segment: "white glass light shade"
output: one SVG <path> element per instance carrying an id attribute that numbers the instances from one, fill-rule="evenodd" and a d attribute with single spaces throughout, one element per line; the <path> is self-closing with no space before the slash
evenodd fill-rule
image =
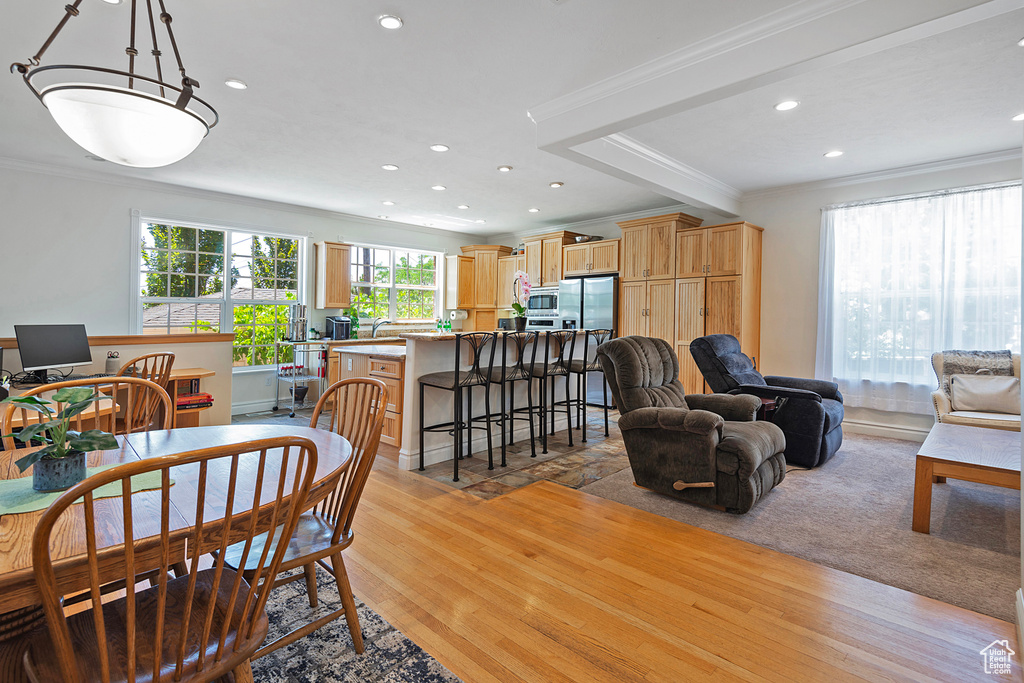
<path id="1" fill-rule="evenodd" d="M 84 84 L 65 83 L 49 87 L 42 92 L 41 98 L 57 124 L 71 139 L 86 150 L 111 162 L 133 167 L 148 168 L 165 166 L 181 160 L 195 150 L 210 129 L 194 115 L 176 108 L 172 101 L 136 91 L 110 86 L 103 90 L 92 89 Z"/>

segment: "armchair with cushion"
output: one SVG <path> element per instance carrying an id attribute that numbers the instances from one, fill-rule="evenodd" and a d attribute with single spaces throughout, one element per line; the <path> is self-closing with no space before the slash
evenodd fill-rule
<path id="1" fill-rule="evenodd" d="M 937 422 L 942 423 L 1017 431 L 1021 431 L 1021 421 L 1019 395 L 1019 381 L 1021 374 L 1021 355 L 1007 352 L 949 351 L 935 352 L 930 359 L 938 382 L 938 389 L 931 394 Z M 985 379 L 994 385 L 990 391 L 1001 390 L 1004 400 L 992 402 L 998 395 L 992 394 L 986 397 Z M 973 393 L 961 397 L 959 387 L 976 389 Z M 980 386 L 970 388 L 967 382 L 956 383 L 956 379 L 967 379 Z"/>
<path id="2" fill-rule="evenodd" d="M 771 423 L 753 421 L 761 402 L 753 396 L 685 395 L 679 377 L 678 359 L 670 345 L 661 339 L 632 336 L 611 340 L 597 347 L 598 357 L 620 413 L 618 423 L 636 483 L 642 487 L 688 501 L 737 513 L 746 513 L 769 491 L 780 483 L 785 475 L 785 439 L 780 429 Z"/>
<path id="3" fill-rule="evenodd" d="M 763 376 L 754 368 L 750 359 L 741 352 L 739 342 L 733 335 L 717 334 L 694 339 L 690 345 L 690 351 L 705 380 L 715 393 L 748 394 L 759 398 L 780 399 L 772 420 L 786 434 L 786 462 L 809 468 L 823 464 L 839 450 L 842 442 L 843 399 L 836 383 L 821 380 L 776 376 Z"/>

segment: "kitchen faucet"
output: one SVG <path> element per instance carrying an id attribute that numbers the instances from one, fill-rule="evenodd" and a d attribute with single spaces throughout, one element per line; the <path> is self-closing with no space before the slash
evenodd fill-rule
<path id="1" fill-rule="evenodd" d="M 371 337 L 376 339 L 377 331 L 380 326 L 388 324 L 392 324 L 393 321 L 388 320 L 379 318 L 375 318 L 372 324 L 372 328 Z"/>

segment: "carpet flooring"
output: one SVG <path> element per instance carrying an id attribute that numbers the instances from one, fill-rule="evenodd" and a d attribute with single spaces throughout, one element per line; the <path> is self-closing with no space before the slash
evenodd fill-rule
<path id="1" fill-rule="evenodd" d="M 357 610 L 365 647 L 364 654 L 356 654 L 345 618 L 341 617 L 321 629 L 290 645 L 254 661 L 252 665 L 255 683 L 459 683 L 459 679 L 356 597 Z M 340 606 L 336 583 L 331 575 L 317 567 L 319 606 L 314 610 L 309 607 L 305 584 L 302 580 L 283 585 L 272 592 L 266 608 L 270 625 L 267 642 L 317 617 L 335 610 Z"/>
<path id="2" fill-rule="evenodd" d="M 934 485 L 930 536 L 911 531 L 916 442 L 848 434 L 840 451 L 825 465 L 810 471 L 791 467 L 784 481 L 746 515 L 733 515 L 696 506 L 636 487 L 629 468 L 582 487 L 581 491 L 936 599 L 1008 621 L 1013 621 L 1015 593 L 1020 581 L 1020 492 L 950 479 L 946 484 Z"/>

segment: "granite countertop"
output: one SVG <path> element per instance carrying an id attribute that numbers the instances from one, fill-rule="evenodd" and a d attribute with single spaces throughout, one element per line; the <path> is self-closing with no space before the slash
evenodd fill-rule
<path id="1" fill-rule="evenodd" d="M 393 358 L 403 360 L 406 358 L 406 349 L 404 344 L 400 345 L 393 344 L 389 345 L 379 344 L 360 344 L 362 345 L 342 346 L 332 349 L 336 353 L 344 353 Z"/>
<path id="2" fill-rule="evenodd" d="M 437 342 L 444 341 L 451 341 L 455 340 L 456 334 L 447 332 L 441 334 L 434 332 L 428 333 L 404 333 L 399 335 L 401 338 L 415 341 L 433 341 Z M 513 330 L 495 330 L 500 334 L 513 332 Z M 579 335 L 583 335 L 586 330 L 574 330 Z"/>
<path id="3" fill-rule="evenodd" d="M 404 344 L 404 340 L 393 337 L 379 337 L 377 338 L 368 338 L 341 340 L 321 340 L 326 344 L 333 347 L 364 345 L 390 345 Z"/>

